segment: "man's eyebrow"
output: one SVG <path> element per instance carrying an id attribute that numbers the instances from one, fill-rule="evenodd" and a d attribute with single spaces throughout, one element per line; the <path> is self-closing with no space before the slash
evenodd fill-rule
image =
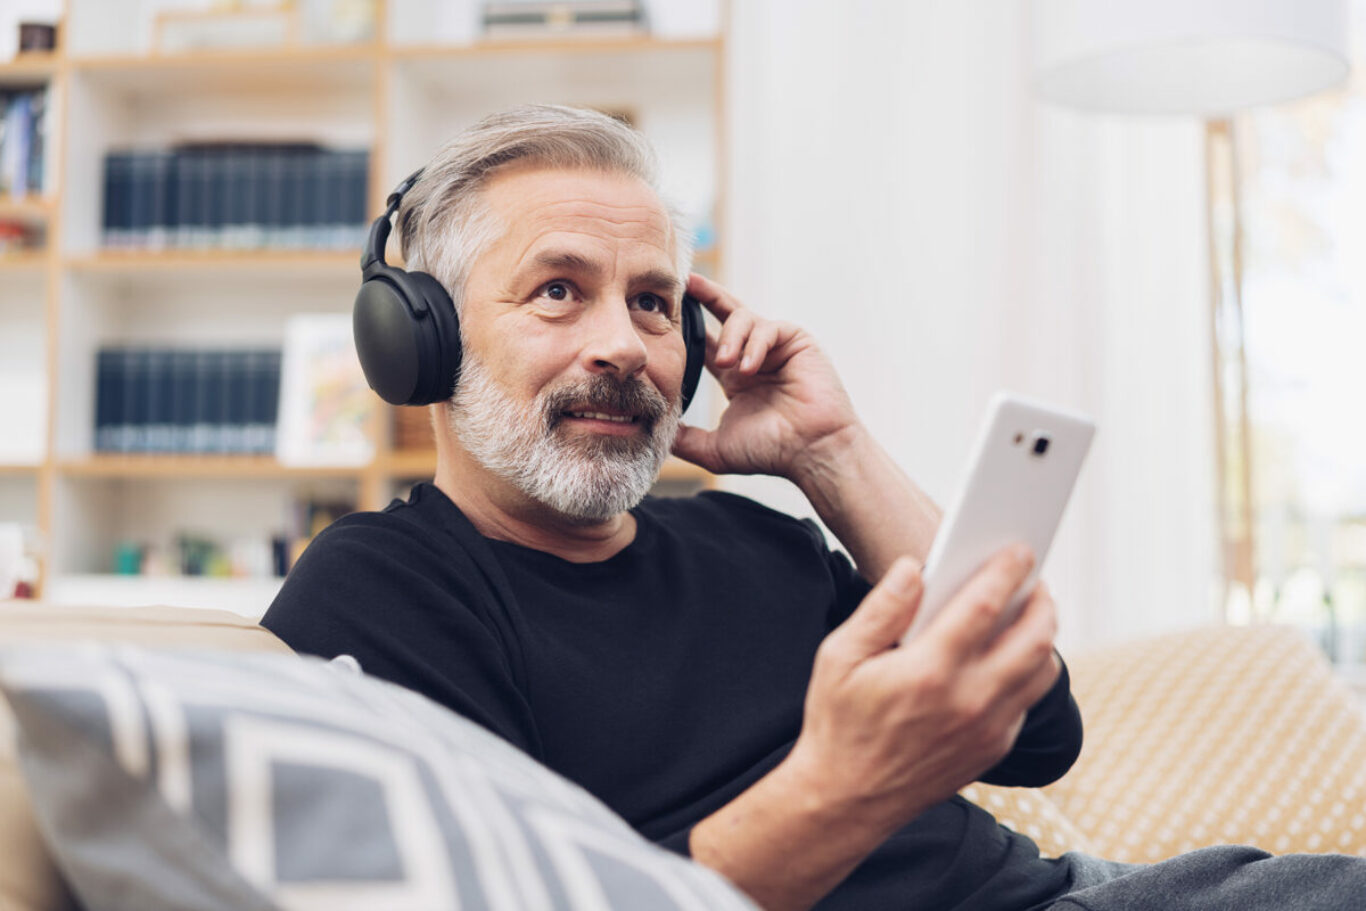
<path id="1" fill-rule="evenodd" d="M 576 253 L 568 251 L 546 250 L 536 254 L 532 260 L 533 265 L 546 268 L 599 275 L 603 274 L 605 270 L 602 264 Z"/>
<path id="2" fill-rule="evenodd" d="M 683 284 L 677 276 L 665 270 L 651 269 L 639 275 L 632 283 L 646 287 L 658 292 L 671 295 L 680 290 Z"/>

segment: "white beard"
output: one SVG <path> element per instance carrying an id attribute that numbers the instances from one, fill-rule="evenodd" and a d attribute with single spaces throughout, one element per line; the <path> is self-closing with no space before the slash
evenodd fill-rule
<path id="1" fill-rule="evenodd" d="M 510 398 L 476 357 L 466 350 L 455 394 L 448 409 L 449 426 L 469 453 L 488 471 L 516 486 L 526 496 L 575 521 L 587 524 L 603 521 L 637 505 L 651 489 L 672 448 L 681 416 L 680 401 L 671 405 L 656 391 L 637 380 L 631 395 L 654 415 L 647 438 L 572 437 L 556 426 L 562 408 L 571 403 L 591 402 L 626 384 L 605 376 L 568 387 L 543 391 L 525 407 Z"/>

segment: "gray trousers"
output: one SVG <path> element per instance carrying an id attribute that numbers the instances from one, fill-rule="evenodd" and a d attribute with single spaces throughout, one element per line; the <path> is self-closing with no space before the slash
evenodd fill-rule
<path id="1" fill-rule="evenodd" d="M 1073 886 L 1066 896 L 1046 906 L 1051 911 L 1288 911 L 1361 911 L 1366 908 L 1366 857 L 1298 854 L 1275 856 L 1253 847 L 1222 846 L 1198 850 L 1155 864 L 1125 864 L 1078 854 L 1065 855 L 1073 870 Z"/>

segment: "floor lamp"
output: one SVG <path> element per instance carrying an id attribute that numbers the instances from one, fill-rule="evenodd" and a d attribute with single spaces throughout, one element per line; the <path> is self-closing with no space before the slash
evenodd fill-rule
<path id="1" fill-rule="evenodd" d="M 1198 117 L 1204 120 L 1210 276 L 1210 319 L 1215 427 L 1217 522 L 1224 589 L 1220 601 L 1227 614 L 1232 587 L 1242 585 L 1250 599 L 1256 577 L 1253 492 L 1253 458 L 1248 407 L 1247 365 L 1243 329 L 1243 238 L 1238 149 L 1231 116 L 1253 106 L 1298 99 L 1344 81 L 1348 71 L 1346 0 L 1033 0 L 1032 19 L 1035 89 L 1043 100 L 1097 113 Z M 1227 193 L 1216 194 L 1223 180 Z"/>

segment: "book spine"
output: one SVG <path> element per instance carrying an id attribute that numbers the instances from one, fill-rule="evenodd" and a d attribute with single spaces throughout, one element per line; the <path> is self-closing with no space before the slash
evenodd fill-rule
<path id="1" fill-rule="evenodd" d="M 32 194 L 42 194 L 45 181 L 45 160 L 47 148 L 48 120 L 48 112 L 50 108 L 49 88 L 35 90 L 32 94 L 32 136 L 30 144 L 30 155 L 28 167 L 28 191 Z"/>
<path id="2" fill-rule="evenodd" d="M 322 163 L 328 153 L 326 150 L 313 150 L 302 155 L 297 175 L 300 198 L 300 244 L 309 249 L 318 249 L 326 246 L 326 241 L 322 211 L 323 203 L 319 173 L 322 169 Z"/>
<path id="3" fill-rule="evenodd" d="M 262 429 L 262 435 L 260 453 L 273 453 L 276 447 L 281 381 L 282 355 L 281 349 L 273 349 L 266 352 L 265 367 L 261 379 L 262 384 L 258 397 L 258 422 Z"/>
<path id="4" fill-rule="evenodd" d="M 149 200 L 147 216 L 148 225 L 146 246 L 154 250 L 162 250 L 167 246 L 168 226 L 167 217 L 167 188 L 170 181 L 170 153 L 159 150 L 147 153 L 148 185 L 147 192 Z"/>
<path id="5" fill-rule="evenodd" d="M 251 355 L 248 350 L 231 350 L 225 353 L 224 376 L 224 418 L 221 432 L 223 437 L 223 450 L 232 453 L 243 453 L 248 451 L 248 434 Z"/>
<path id="6" fill-rule="evenodd" d="M 163 233 L 163 243 L 166 248 L 175 248 L 180 246 L 180 210 L 179 195 L 181 187 L 181 155 L 173 150 L 168 150 L 163 153 L 164 161 L 162 177 L 163 183 L 159 218 Z"/>
<path id="7" fill-rule="evenodd" d="M 117 449 L 114 438 L 115 428 L 118 418 L 117 411 L 122 390 L 116 383 L 121 383 L 121 378 L 118 373 L 118 353 L 115 349 L 101 348 L 97 353 L 95 401 L 95 426 L 94 447 L 97 452 L 113 451 Z"/>
<path id="8" fill-rule="evenodd" d="M 0 157 L 0 182 L 15 198 L 27 194 L 29 183 L 28 171 L 32 138 L 32 97 L 26 93 L 17 93 L 10 96 L 3 123 L 4 142 L 3 153 Z"/>
<path id="9" fill-rule="evenodd" d="M 195 245 L 196 189 L 196 164 L 192 150 L 180 150 L 175 152 L 176 163 L 175 167 L 177 188 L 176 195 L 177 218 L 176 246 L 180 248 L 189 248 Z"/>
<path id="10" fill-rule="evenodd" d="M 162 453 L 171 451 L 171 425 L 172 351 L 164 348 L 148 348 L 145 355 L 146 380 L 144 386 L 146 398 L 144 440 L 144 451 Z"/>
<path id="11" fill-rule="evenodd" d="M 370 158 L 369 151 L 364 148 L 350 152 L 348 208 L 344 218 L 347 227 L 345 247 L 359 249 L 365 242 L 369 226 L 368 207 L 369 167 Z"/>
<path id="12" fill-rule="evenodd" d="M 308 152 L 298 148 L 290 148 L 286 154 L 284 193 L 285 198 L 284 211 L 282 216 L 284 229 L 283 242 L 286 247 L 296 249 L 304 246 L 305 219 L 304 180 L 307 168 Z"/>
<path id="13" fill-rule="evenodd" d="M 147 408 L 149 396 L 147 388 L 149 378 L 147 349 L 138 347 L 125 348 L 124 371 L 124 402 L 122 451 L 138 453 L 147 451 Z"/>
<path id="14" fill-rule="evenodd" d="M 192 451 L 196 453 L 207 453 L 216 451 L 218 438 L 216 421 L 218 412 L 219 360 L 218 352 L 213 350 L 199 350 L 196 356 L 196 401 L 194 410 Z"/>
<path id="15" fill-rule="evenodd" d="M 144 248 L 149 245 L 153 202 L 152 182 L 154 178 L 152 172 L 152 153 L 141 151 L 130 153 L 128 179 L 129 209 L 129 223 L 126 240 L 127 245 L 137 248 Z"/>
<path id="16" fill-rule="evenodd" d="M 206 166 L 207 200 L 206 211 L 207 245 L 212 248 L 221 248 L 228 245 L 227 234 L 227 216 L 230 193 L 229 179 L 230 150 L 222 148 L 215 148 L 206 153 Z"/>
<path id="17" fill-rule="evenodd" d="M 267 203 L 264 221 L 264 246 L 272 248 L 284 246 L 286 242 L 284 192 L 286 179 L 287 155 L 286 146 L 270 146 L 265 154 L 263 189 Z"/>
<path id="18" fill-rule="evenodd" d="M 211 242 L 209 212 L 210 197 L 209 179 L 211 168 L 208 151 L 194 148 L 189 154 L 191 177 L 189 184 L 191 196 L 190 218 L 191 222 L 191 245 L 198 250 L 209 247 Z"/>
<path id="19" fill-rule="evenodd" d="M 242 164 L 243 184 L 241 189 L 242 197 L 242 219 L 241 242 L 244 248 L 255 249 L 263 246 L 263 218 L 265 201 L 262 189 L 264 152 L 260 145 L 253 145 L 242 150 Z"/>
<path id="20" fill-rule="evenodd" d="M 248 207 L 252 197 L 248 184 L 249 152 L 246 147 L 233 147 L 226 150 L 224 156 L 224 165 L 226 181 L 223 239 L 224 246 L 235 249 L 248 248 L 247 236 L 249 220 Z"/>
<path id="21" fill-rule="evenodd" d="M 169 447 L 172 452 L 185 453 L 193 451 L 194 411 L 198 397 L 197 381 L 198 377 L 197 364 L 198 352 L 192 349 L 176 349 L 172 354 L 170 400 L 170 428 Z"/>
<path id="22" fill-rule="evenodd" d="M 120 246 L 119 230 L 117 225 L 119 201 L 117 191 L 118 172 L 121 153 L 109 152 L 104 156 L 103 167 L 103 202 L 102 225 L 102 244 L 106 247 L 113 248 Z"/>

